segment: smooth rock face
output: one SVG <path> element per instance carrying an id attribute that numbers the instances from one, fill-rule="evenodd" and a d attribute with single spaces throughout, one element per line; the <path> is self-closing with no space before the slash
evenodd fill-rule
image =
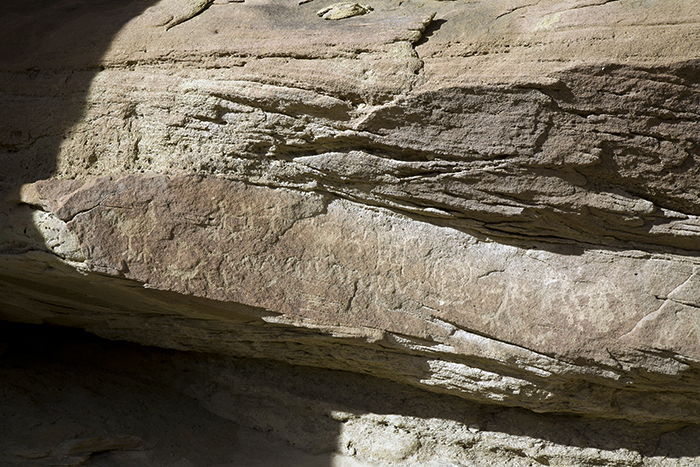
<path id="1" fill-rule="evenodd" d="M 195 0 L 56 2 L 10 2 L 2 21 L 0 72 L 2 154 L 0 226 L 0 319 L 81 327 L 100 336 L 177 349 L 263 359 L 372 375 L 404 385 L 483 403 L 636 422 L 700 423 L 700 41 L 700 8 L 688 1 L 568 1 L 372 2 L 370 13 L 327 22 L 315 13 L 326 5 L 272 0 L 232 3 Z M 350 419 L 337 434 L 344 444 L 341 453 L 363 462 L 411 463 L 421 456 L 424 439 L 402 424 L 356 425 Z M 220 415 L 226 404 L 209 401 L 208 409 Z"/>

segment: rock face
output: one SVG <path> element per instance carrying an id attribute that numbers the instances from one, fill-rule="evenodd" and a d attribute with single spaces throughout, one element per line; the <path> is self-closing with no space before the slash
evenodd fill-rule
<path id="1" fill-rule="evenodd" d="M 664 424 L 664 431 L 700 423 L 700 41 L 700 8 L 685 0 L 462 1 L 410 3 L 376 0 L 361 13 L 327 21 L 315 14 L 331 4 L 262 0 L 233 3 L 190 0 L 17 2 L 11 1 L 3 18 L 0 72 L 3 204 L 0 211 L 0 319 L 78 327 L 100 336 L 175 349 L 247 358 L 371 375 L 407 391 L 427 391 L 454 404 L 488 404 L 630 424 Z M 448 434 L 469 426 L 429 425 L 430 412 L 421 412 L 422 428 L 353 416 L 340 417 L 344 462 L 426 463 L 428 432 Z M 630 459 L 602 461 L 622 465 L 674 465 L 682 457 L 700 463 L 700 452 L 680 447 L 665 454 L 627 445 Z M 602 462 L 579 452 L 576 458 L 550 454 L 523 459 L 556 465 Z M 213 414 L 226 414 L 232 403 L 197 397 Z M 685 428 L 676 445 L 700 446 L 695 428 Z M 468 462 L 446 451 L 432 450 L 432 462 Z M 480 463 L 501 462 L 484 447 Z M 521 436 L 547 437 L 525 428 Z"/>

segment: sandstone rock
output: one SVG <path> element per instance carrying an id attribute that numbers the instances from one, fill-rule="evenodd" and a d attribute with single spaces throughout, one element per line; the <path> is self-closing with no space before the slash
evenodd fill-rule
<path id="1" fill-rule="evenodd" d="M 353 373 L 287 365 L 268 360 L 239 359 L 226 356 L 198 354 L 99 339 L 70 329 L 0 323 L 0 340 L 9 346 L 0 366 L 0 411 L 5 417 L 0 427 L 0 463 L 33 466 L 86 459 L 81 465 L 145 467 L 166 466 L 344 467 L 409 466 L 502 466 L 561 465 L 686 466 L 696 464 L 700 435 L 698 425 L 681 428 L 675 424 L 658 423 L 642 427 L 626 421 L 553 414 L 537 414 L 524 410 L 483 405 Z M 64 453 L 67 446 L 106 446 L 107 450 L 90 456 L 49 457 L 51 453 Z M 86 442 L 85 433 L 94 433 L 99 439 Z"/>
<path id="2" fill-rule="evenodd" d="M 700 9 L 688 1 L 572 1 L 372 2 L 372 13 L 337 22 L 317 17 L 318 5 L 266 0 L 232 4 L 208 1 L 100 2 L 10 2 L 2 21 L 0 80 L 4 204 L 0 208 L 0 317 L 6 320 L 78 326 L 102 336 L 177 349 L 276 360 L 319 368 L 352 371 L 481 403 L 636 422 L 700 423 L 700 258 L 700 37 Z M 366 419 L 361 430 L 383 430 L 397 436 L 388 448 L 362 440 L 358 460 L 404 462 L 419 455 L 421 442 L 399 426 L 376 428 Z M 631 452 L 619 465 L 638 465 L 641 458 Z M 347 422 L 347 440 L 362 439 Z M 223 414 L 222 406 L 207 399 L 211 410 Z M 512 449 L 536 453 L 533 446 Z"/>
<path id="3" fill-rule="evenodd" d="M 366 14 L 373 10 L 372 6 L 349 2 L 341 2 L 339 3 L 333 4 L 322 9 L 317 12 L 318 16 L 328 20 L 338 20 Z"/>

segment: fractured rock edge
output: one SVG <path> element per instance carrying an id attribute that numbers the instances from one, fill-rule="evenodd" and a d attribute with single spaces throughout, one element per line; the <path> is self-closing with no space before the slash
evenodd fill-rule
<path id="1" fill-rule="evenodd" d="M 453 229 L 419 222 L 398 214 L 323 195 L 248 185 L 221 179 L 191 176 L 132 175 L 119 178 L 99 178 L 86 181 L 43 181 L 26 187 L 21 195 L 25 203 L 7 215 L 12 250 L 2 256 L 4 319 L 80 326 L 99 335 L 165 347 L 282 360 L 296 364 L 357 371 L 424 388 L 481 401 L 550 412 L 567 412 L 640 421 L 698 421 L 698 339 L 693 330 L 698 265 L 690 258 L 627 252 L 527 250 L 482 240 Z M 616 273 L 602 275 L 600 269 L 613 260 Z M 27 239 L 23 232 L 42 231 L 44 238 Z M 646 287 L 633 277 L 640 272 Z M 684 335 L 674 329 L 692 330 Z"/>
<path id="2" fill-rule="evenodd" d="M 380 105 L 357 104 L 358 96 L 220 77 L 220 72 L 199 70 L 194 77 L 165 75 L 160 68 L 138 66 L 105 70 L 95 77 L 84 118 L 61 139 L 56 178 L 68 178 L 141 172 L 214 175 L 262 185 L 328 192 L 361 202 L 393 209 L 499 240 L 588 245 L 692 255 L 700 246 L 700 193 L 695 182 L 700 173 L 700 82 L 700 61 L 690 61 L 655 67 L 616 65 L 578 67 L 552 74 L 546 82 L 528 82 L 499 86 L 475 85 L 400 94 Z M 18 141 L 13 150 L 24 157 L 46 150 L 42 145 Z M 401 63 L 412 60 L 410 45 L 393 44 Z M 36 97 L 19 95 L 12 105 L 31 106 Z"/>

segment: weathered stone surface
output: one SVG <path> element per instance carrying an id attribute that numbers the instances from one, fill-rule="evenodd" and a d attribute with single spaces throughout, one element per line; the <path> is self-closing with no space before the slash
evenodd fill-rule
<path id="1" fill-rule="evenodd" d="M 514 466 L 551 465 L 686 466 L 697 465 L 700 431 L 696 425 L 680 428 L 674 424 L 636 425 L 626 421 L 534 413 L 524 410 L 483 405 L 353 373 L 287 365 L 275 362 L 182 352 L 98 339 L 69 329 L 0 323 L 0 342 L 8 348 L 0 360 L 0 459 L 3 465 L 71 465 L 149 467 L 162 466 L 358 467 L 395 466 Z"/>
<path id="2" fill-rule="evenodd" d="M 192 0 L 56 2 L 10 2 L 2 21 L 0 72 L 3 204 L 0 208 L 0 317 L 6 320 L 79 326 L 101 336 L 178 349 L 278 360 L 300 365 L 357 372 L 482 403 L 632 422 L 700 423 L 700 183 L 700 8 L 687 1 L 504 0 L 409 3 L 373 0 L 371 13 L 327 22 L 315 14 L 324 5 L 273 0 L 233 3 Z M 349 421 L 337 436 L 356 447 L 357 459 L 400 463 L 419 458 L 424 439 L 402 425 L 366 424 Z M 648 462 L 632 455 L 620 465 Z M 383 436 L 396 442 L 366 441 Z"/>
<path id="3" fill-rule="evenodd" d="M 663 419 L 697 421 L 698 363 L 700 356 L 692 298 L 684 296 L 696 280 L 697 264 L 686 258 L 562 247 L 557 250 L 528 249 L 480 239 L 448 227 L 439 227 L 378 208 L 369 208 L 330 196 L 253 186 L 214 178 L 129 175 L 120 179 L 98 178 L 84 184 L 74 181 L 43 181 L 30 186 L 22 194 L 25 203 L 44 208 L 53 230 L 43 229 L 47 243 L 79 269 L 125 278 L 147 287 L 239 306 L 252 322 L 314 328 L 320 338 L 324 333 L 355 338 L 346 355 L 336 350 L 331 357 L 287 355 L 275 347 L 288 339 L 270 330 L 265 342 L 273 347 L 240 350 L 242 340 L 254 346 L 256 338 L 242 333 L 232 342 L 207 333 L 208 323 L 199 324 L 203 336 L 173 329 L 154 337 L 159 345 L 286 359 L 315 366 L 347 367 L 438 390 L 540 410 L 564 411 L 647 420 Z M 92 332 L 116 338 L 113 327 L 129 329 L 120 316 L 87 325 Z M 391 353 L 395 359 L 357 362 L 357 353 Z M 63 324 L 79 324 L 78 310 L 74 318 L 60 314 Z M 223 313 L 219 319 L 241 320 L 239 312 Z M 130 336 L 151 343 L 147 334 L 134 330 Z M 2 267 L 10 278 L 17 259 Z M 82 261 L 70 246 L 79 244 L 85 257 Z M 188 314 L 208 314 L 195 306 Z M 68 308 L 82 308 L 70 298 Z M 12 286 L 23 285 L 16 273 Z M 14 319 L 29 319 L 24 310 Z M 172 328 L 170 321 L 152 325 Z M 93 281 L 74 274 L 83 283 Z M 96 283 L 95 295 L 104 294 Z M 666 407 L 672 399 L 677 410 Z M 35 293 L 29 283 L 27 297 Z M 673 396 L 664 392 L 672 384 Z M 130 303 L 123 299 L 115 309 Z"/>

